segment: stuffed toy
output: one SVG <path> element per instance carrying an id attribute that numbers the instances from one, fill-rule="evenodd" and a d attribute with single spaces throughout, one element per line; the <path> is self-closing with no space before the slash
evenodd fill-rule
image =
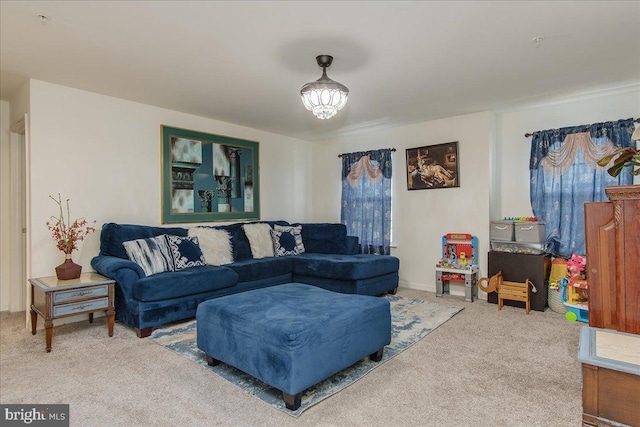
<path id="1" fill-rule="evenodd" d="M 568 274 L 570 278 L 579 278 L 584 279 L 584 274 L 586 267 L 586 257 L 581 256 L 574 253 L 567 261 L 567 266 Z"/>

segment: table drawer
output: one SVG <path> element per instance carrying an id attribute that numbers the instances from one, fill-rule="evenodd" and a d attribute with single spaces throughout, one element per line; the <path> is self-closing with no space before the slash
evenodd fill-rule
<path id="1" fill-rule="evenodd" d="M 103 286 L 98 286 L 87 288 L 70 290 L 66 291 L 55 292 L 53 296 L 53 300 L 54 304 L 61 303 L 68 301 L 93 298 L 103 296 L 108 296 L 109 288 L 108 284 Z"/>
<path id="2" fill-rule="evenodd" d="M 56 317 L 65 315 L 78 313 L 82 313 L 95 310 L 104 309 L 108 309 L 108 299 L 107 297 L 88 301 L 79 302 L 71 304 L 66 304 L 53 307 L 53 317 Z"/>

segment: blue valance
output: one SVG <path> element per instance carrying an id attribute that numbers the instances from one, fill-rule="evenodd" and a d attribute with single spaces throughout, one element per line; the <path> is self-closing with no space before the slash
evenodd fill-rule
<path id="1" fill-rule="evenodd" d="M 569 134 L 590 132 L 592 139 L 605 137 L 612 142 L 615 148 L 635 147 L 635 143 L 631 140 L 631 136 L 634 130 L 634 120 L 630 118 L 620 120 L 613 122 L 605 122 L 593 124 L 539 131 L 533 133 L 532 137 L 530 166 L 530 170 L 538 169 L 542 160 L 556 144 L 561 144 Z"/>
<path id="2" fill-rule="evenodd" d="M 341 154 L 342 162 L 342 178 L 343 180 L 347 178 L 349 174 L 351 166 L 359 161 L 364 156 L 369 156 L 370 160 L 378 162 L 379 171 L 383 174 L 384 178 L 390 179 L 392 175 L 392 164 L 391 157 L 392 149 L 386 148 L 388 149 L 382 149 L 349 153 Z"/>

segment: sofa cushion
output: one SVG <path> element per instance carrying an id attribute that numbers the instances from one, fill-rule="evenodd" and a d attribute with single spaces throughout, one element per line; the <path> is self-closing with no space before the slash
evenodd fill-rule
<path id="1" fill-rule="evenodd" d="M 270 258 L 250 259 L 233 263 L 225 266 L 235 271 L 239 277 L 238 282 L 244 282 L 254 281 L 262 279 L 274 277 L 286 274 L 291 274 L 292 270 L 292 264 L 291 259 L 294 257 L 268 257 Z"/>
<path id="2" fill-rule="evenodd" d="M 169 248 L 172 259 L 174 271 L 180 271 L 188 268 L 208 265 L 199 246 L 197 237 L 165 235 Z"/>
<path id="3" fill-rule="evenodd" d="M 215 227 L 228 231 L 231 236 L 231 241 L 233 253 L 233 258 L 234 262 L 240 261 L 253 258 L 249 241 L 243 229 L 243 225 L 247 224 L 235 223 L 230 225 Z M 290 225 L 285 221 L 265 221 L 264 223 L 272 225 L 276 224 L 283 225 Z"/>
<path id="4" fill-rule="evenodd" d="M 221 265 L 228 264 L 233 262 L 233 256 L 229 232 L 225 230 L 208 227 L 195 227 L 188 230 L 189 236 L 194 236 L 198 238 L 199 244 L 206 261 L 210 265 Z"/>
<path id="5" fill-rule="evenodd" d="M 123 245 L 123 242 L 133 240 L 158 236 L 164 234 L 169 234 L 183 236 L 187 236 L 187 229 L 176 227 L 155 227 L 140 225 L 121 224 L 111 223 L 106 223 L 102 226 L 100 238 L 100 255 L 115 256 L 124 259 L 129 259 Z"/>
<path id="6" fill-rule="evenodd" d="M 302 233 L 301 235 L 302 227 L 300 226 L 280 226 L 276 224 L 271 232 L 271 238 L 272 236 L 274 255 L 277 256 L 281 256 L 298 255 L 305 252 L 305 248 L 302 239 Z"/>
<path id="7" fill-rule="evenodd" d="M 123 246 L 129 259 L 139 265 L 143 270 L 146 276 L 150 276 L 159 273 L 174 270 L 174 265 L 168 244 L 166 239 L 166 235 L 162 235 L 143 239 L 139 239 L 123 242 Z"/>
<path id="8" fill-rule="evenodd" d="M 291 257 L 293 264 L 293 273 L 299 275 L 319 277 L 346 280 L 357 280 L 380 276 L 385 274 L 397 272 L 399 268 L 399 262 L 398 258 L 392 256 L 359 254 L 355 255 L 321 254 L 304 253 L 296 257 Z"/>
<path id="9" fill-rule="evenodd" d="M 234 271 L 225 267 L 205 265 L 207 266 L 195 267 L 179 271 L 159 273 L 152 276 L 139 279 L 135 284 L 133 290 L 133 296 L 138 300 L 147 302 L 152 301 L 158 301 L 190 295 L 214 291 L 220 289 L 230 287 L 236 284 L 238 280 L 238 275 Z"/>
<path id="10" fill-rule="evenodd" d="M 249 241 L 253 258 L 256 259 L 274 256 L 273 247 L 273 243 L 271 237 L 271 232 L 272 228 L 269 224 L 263 223 L 254 223 L 252 224 L 247 224 L 243 225 L 243 229 Z"/>
<path id="11" fill-rule="evenodd" d="M 346 254 L 347 247 L 346 242 L 347 233 L 345 224 L 325 223 L 307 223 L 305 224 L 291 224 L 293 225 L 302 225 L 302 238 L 305 249 L 305 252 L 328 254 Z"/>

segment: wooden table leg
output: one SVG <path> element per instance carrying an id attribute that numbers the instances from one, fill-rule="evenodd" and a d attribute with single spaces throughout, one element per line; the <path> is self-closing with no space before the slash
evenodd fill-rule
<path id="1" fill-rule="evenodd" d="M 109 337 L 113 336 L 114 323 L 115 317 L 115 310 L 109 310 L 107 311 L 108 321 L 108 327 Z"/>
<path id="2" fill-rule="evenodd" d="M 53 321 L 51 320 L 46 320 L 45 322 L 46 344 L 46 350 L 47 352 L 51 352 L 52 347 L 53 325 Z"/>
<path id="3" fill-rule="evenodd" d="M 37 312 L 32 309 L 30 310 L 31 316 L 31 321 L 32 335 L 35 335 L 36 333 L 37 321 Z"/>
<path id="4" fill-rule="evenodd" d="M 92 312 L 90 313 L 89 314 L 89 323 L 93 323 L 94 317 L 94 313 Z"/>

